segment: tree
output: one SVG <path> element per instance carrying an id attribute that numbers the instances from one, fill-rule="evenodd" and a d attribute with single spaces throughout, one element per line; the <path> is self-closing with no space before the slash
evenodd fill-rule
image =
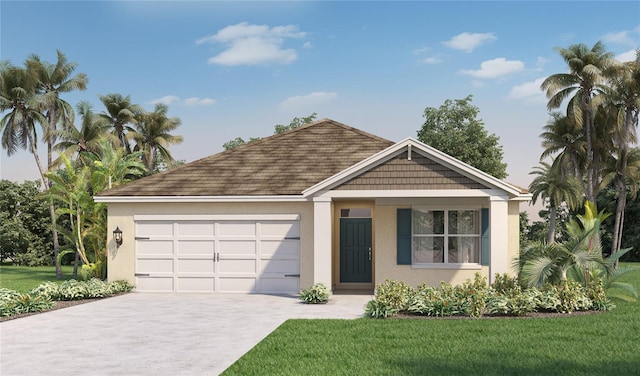
<path id="1" fill-rule="evenodd" d="M 627 195 L 630 195 L 633 200 L 636 196 L 640 182 L 640 149 L 636 148 L 629 150 L 621 148 L 612 152 L 607 160 L 601 187 L 605 187 L 611 184 L 614 188 L 617 194 L 617 203 L 615 211 L 615 220 L 612 233 L 611 254 L 616 252 L 621 248 Z"/>
<path id="2" fill-rule="evenodd" d="M 567 110 L 567 116 L 574 121 L 583 130 L 585 137 L 585 148 L 586 188 L 585 193 L 587 200 L 594 202 L 597 193 L 598 167 L 598 162 L 595 158 L 593 147 L 595 131 L 594 112 L 594 105 L 592 101 L 596 95 L 603 92 L 606 85 L 605 72 L 615 63 L 612 53 L 606 51 L 605 47 L 601 42 L 597 42 L 590 50 L 585 44 L 574 44 L 566 48 L 557 48 L 557 50 L 569 67 L 569 73 L 560 73 L 552 75 L 545 79 L 541 86 L 549 100 L 546 107 L 550 110 L 559 108 L 565 100 L 569 99 Z"/>
<path id="3" fill-rule="evenodd" d="M 556 112 L 551 113 L 551 119 L 543 128 L 544 132 L 539 136 L 543 139 L 542 146 L 544 150 L 540 158 L 541 161 L 553 155 L 562 169 L 563 176 L 570 174 L 576 177 L 581 184 L 584 191 L 584 180 L 583 176 L 584 164 L 583 158 L 584 152 L 584 138 L 580 130 L 571 119 Z"/>
<path id="4" fill-rule="evenodd" d="M 61 140 L 53 149 L 63 154 L 71 160 L 75 154 L 82 163 L 87 153 L 97 153 L 100 143 L 105 139 L 109 140 L 113 145 L 117 145 L 119 141 L 116 137 L 108 132 L 111 125 L 93 113 L 91 103 L 82 100 L 77 106 L 77 112 L 81 119 L 81 125 L 79 129 L 73 124 L 58 132 Z"/>
<path id="5" fill-rule="evenodd" d="M 140 161 L 142 152 L 126 154 L 124 148 L 118 147 L 114 148 L 110 142 L 104 139 L 99 143 L 96 153 L 86 154 L 91 163 L 74 165 L 65 155 L 61 156 L 64 168 L 47 174 L 54 183 L 46 195 L 64 204 L 57 210 L 57 214 L 69 220 L 71 226 L 58 228 L 64 237 L 72 244 L 73 250 L 83 263 L 83 268 L 90 276 L 103 277 L 104 263 L 106 256 L 106 205 L 102 203 L 97 203 L 93 200 L 93 196 L 103 190 L 123 183 L 143 175 L 144 167 Z"/>
<path id="6" fill-rule="evenodd" d="M 5 260 L 10 260 L 19 265 L 37 266 L 51 264 L 52 258 L 52 239 L 50 219 L 48 209 L 48 200 L 39 196 L 42 182 L 36 181 L 25 181 L 20 184 L 6 180 L 0 180 L 0 259 Z"/>
<path id="7" fill-rule="evenodd" d="M 608 159 L 601 187 L 605 187 L 612 181 L 617 190 L 618 195 L 611 251 L 613 255 L 621 245 L 628 182 L 631 186 L 631 196 L 635 197 L 640 179 L 640 149 L 629 149 L 630 144 L 635 144 L 637 140 L 636 130 L 638 123 L 638 116 L 640 112 L 640 50 L 637 50 L 635 61 L 613 66 L 608 72 L 607 76 L 611 85 L 603 94 L 607 100 L 607 106 L 604 110 L 612 113 L 610 126 L 611 130 L 612 152 L 607 155 Z"/>
<path id="8" fill-rule="evenodd" d="M 424 112 L 425 121 L 418 133 L 418 140 L 450 155 L 499 179 L 506 178 L 506 164 L 502 162 L 503 156 L 502 147 L 499 143 L 499 138 L 494 134 L 488 134 L 481 119 L 477 118 L 480 110 L 475 106 L 471 105 L 472 94 L 463 99 L 452 100 L 447 99 L 439 109 L 427 107 Z"/>
<path id="9" fill-rule="evenodd" d="M 174 160 L 168 148 L 169 144 L 178 144 L 183 141 L 183 137 L 179 135 L 173 135 L 169 133 L 179 127 L 181 123 L 180 119 L 176 117 L 167 118 L 168 106 L 164 104 L 156 104 L 155 111 L 139 114 L 135 127 L 135 131 L 130 132 L 131 137 L 136 143 L 134 151 L 143 151 L 142 160 L 146 167 L 147 174 L 151 174 L 156 167 L 159 154 L 164 162 L 171 164 Z"/>
<path id="10" fill-rule="evenodd" d="M 2 147 L 7 151 L 7 155 L 11 156 L 19 149 L 25 149 L 33 155 L 42 180 L 46 187 L 45 169 L 40 160 L 37 145 L 37 124 L 46 124 L 46 119 L 39 111 L 37 98 L 35 98 L 35 83 L 25 69 L 11 65 L 8 61 L 3 61 L 0 65 L 0 112 L 8 112 L 0 121 L 0 127 L 2 131 Z"/>
<path id="11" fill-rule="evenodd" d="M 289 125 L 276 124 L 274 128 L 274 134 L 279 134 L 291 130 L 298 128 L 307 124 L 309 124 L 315 120 L 318 114 L 314 112 L 310 115 L 306 117 L 300 117 L 302 118 L 295 117 L 292 119 Z"/>
<path id="12" fill-rule="evenodd" d="M 314 112 L 314 113 L 306 117 L 300 117 L 302 118 L 295 117 L 292 119 L 289 125 L 277 124 L 274 127 L 274 134 L 278 134 L 298 128 L 302 126 L 310 123 L 314 121 L 318 114 Z M 248 142 L 239 136 L 234 139 L 230 140 L 223 144 L 224 150 L 231 150 L 239 146 L 256 141 L 260 140 L 260 137 L 254 137 L 250 138 Z"/>
<path id="13" fill-rule="evenodd" d="M 573 177 L 563 177 L 560 166 L 554 160 L 551 164 L 544 162 L 540 162 L 541 166 L 536 166 L 530 174 L 536 176 L 530 184 L 529 188 L 532 194 L 532 203 L 535 204 L 539 196 L 546 201 L 550 211 L 549 218 L 549 227 L 547 239 L 547 243 L 553 243 L 555 239 L 556 227 L 557 208 L 564 203 L 569 208 L 577 208 L 582 202 L 582 191 L 578 181 Z"/>
<path id="14" fill-rule="evenodd" d="M 131 102 L 130 96 L 123 96 L 120 94 L 110 94 L 98 96 L 106 108 L 106 112 L 103 111 L 99 116 L 109 123 L 113 129 L 113 134 L 118 138 L 120 147 L 124 147 L 128 154 L 132 151 L 126 135 L 129 132 L 136 130 L 129 125 L 137 124 L 136 116 L 144 112 L 140 106 Z"/>

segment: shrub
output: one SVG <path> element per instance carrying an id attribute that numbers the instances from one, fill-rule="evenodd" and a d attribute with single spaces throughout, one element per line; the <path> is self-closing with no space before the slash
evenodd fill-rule
<path id="1" fill-rule="evenodd" d="M 365 311 L 365 316 L 372 318 L 378 318 L 380 319 L 389 317 L 397 314 L 398 312 L 385 303 L 375 300 L 370 300 L 367 304 Z"/>
<path id="2" fill-rule="evenodd" d="M 312 304 L 326 303 L 330 296 L 330 292 L 327 286 L 321 283 L 317 283 L 308 289 L 304 289 L 301 291 L 299 299 L 307 303 Z"/>
<path id="3" fill-rule="evenodd" d="M 31 290 L 29 294 L 46 297 L 51 300 L 78 300 L 82 299 L 107 297 L 118 293 L 131 291 L 134 287 L 126 281 L 120 280 L 119 281 L 107 282 L 95 278 L 88 281 L 83 281 L 69 280 L 59 284 L 52 282 L 46 282 Z"/>
<path id="4" fill-rule="evenodd" d="M 375 300 L 379 303 L 388 307 L 392 311 L 398 312 L 401 311 L 406 310 L 411 297 L 415 294 L 415 290 L 410 286 L 404 282 L 400 281 L 390 280 L 386 279 L 385 282 L 377 285 L 375 293 Z"/>
<path id="5" fill-rule="evenodd" d="M 516 285 L 512 290 L 502 292 L 494 290 L 491 291 L 487 300 L 487 306 L 486 311 L 490 314 L 497 315 L 518 316 L 522 316 L 535 311 L 538 303 L 537 296 L 537 290 L 534 289 L 522 291 L 519 286 Z"/>
<path id="6" fill-rule="evenodd" d="M 0 288 L 0 316 L 6 317 L 7 316 L 12 316 L 23 313 L 38 312 L 52 308 L 53 304 L 51 300 L 43 296 L 32 296 L 29 294 L 24 294 L 4 288 Z"/>

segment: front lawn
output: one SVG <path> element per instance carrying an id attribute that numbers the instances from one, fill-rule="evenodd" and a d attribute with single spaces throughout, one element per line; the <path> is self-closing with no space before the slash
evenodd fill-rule
<path id="1" fill-rule="evenodd" d="M 567 317 L 547 318 L 453 319 L 426 319 L 290 320 L 285 323 L 225 371 L 225 375 L 468 375 L 637 375 L 640 368 L 640 303 L 616 302 L 617 308 L 610 312 L 589 314 L 574 314 Z M 640 265 L 628 264 L 637 269 L 623 278 L 640 289 Z"/>
<path id="2" fill-rule="evenodd" d="M 73 266 L 62 266 L 63 279 L 59 280 L 56 279 L 54 266 L 41 266 L 37 267 L 17 266 L 0 265 L 0 288 L 5 288 L 25 293 L 45 282 L 50 281 L 62 281 L 72 279 Z"/>

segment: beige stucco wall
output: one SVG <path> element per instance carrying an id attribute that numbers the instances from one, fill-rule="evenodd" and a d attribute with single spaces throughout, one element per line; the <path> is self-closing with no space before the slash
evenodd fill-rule
<path id="1" fill-rule="evenodd" d="M 134 283 L 135 263 L 135 255 L 134 251 L 135 237 L 134 215 L 184 215 L 199 214 L 203 215 L 246 214 L 300 214 L 300 287 L 304 288 L 313 284 L 313 203 L 309 202 L 285 203 L 279 202 L 277 203 L 109 203 L 108 208 L 108 277 L 110 281 L 121 279 Z M 123 244 L 117 249 L 111 235 L 117 225 L 123 232 Z"/>
<path id="2" fill-rule="evenodd" d="M 509 236 L 509 262 L 511 266 L 515 259 L 519 256 L 520 244 L 519 240 L 520 238 L 519 222 L 520 202 L 516 201 L 511 201 L 508 206 L 509 214 L 508 220 Z M 510 266 L 510 274 L 514 274 L 517 272 Z"/>
<path id="3" fill-rule="evenodd" d="M 397 213 L 397 209 L 403 207 L 410 207 L 406 206 L 376 206 L 374 263 L 375 271 L 374 279 L 376 285 L 383 282 L 387 279 L 401 280 L 413 286 L 417 286 L 423 283 L 434 286 L 438 285 L 443 281 L 453 284 L 459 284 L 468 279 L 474 279 L 475 273 L 479 272 L 483 275 L 488 277 L 489 268 L 484 266 L 469 270 L 453 269 L 430 269 L 416 268 L 409 265 L 397 265 L 396 253 L 397 247 L 396 239 L 397 227 L 396 221 Z"/>

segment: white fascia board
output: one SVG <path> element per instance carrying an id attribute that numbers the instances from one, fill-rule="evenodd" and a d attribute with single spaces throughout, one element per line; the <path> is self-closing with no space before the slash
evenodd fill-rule
<path id="1" fill-rule="evenodd" d="M 453 198 L 481 198 L 502 197 L 506 198 L 504 195 L 504 191 L 496 189 L 459 189 L 457 190 L 345 190 L 327 191 L 320 194 L 316 197 L 321 198 L 327 197 L 334 198 Z"/>
<path id="2" fill-rule="evenodd" d="M 195 221 L 222 221 L 226 220 L 233 221 L 296 221 L 300 220 L 300 214 L 233 214 L 211 215 L 200 215 L 194 214 L 192 215 L 134 215 L 134 221 L 186 221 L 190 220 Z"/>
<path id="3" fill-rule="evenodd" d="M 183 203 L 228 202 L 307 202 L 311 199 L 297 195 L 284 195 L 282 196 L 94 196 L 94 202 L 113 203 Z"/>
<path id="4" fill-rule="evenodd" d="M 409 137 L 389 147 L 327 179 L 303 191 L 302 195 L 306 197 L 331 188 L 351 178 L 384 162 L 392 157 L 398 152 L 410 146 L 416 147 L 411 151 L 421 152 L 427 157 L 434 160 L 439 163 L 472 178 L 480 183 L 487 184 L 502 190 L 515 197 L 530 196 L 529 194 L 522 194 L 519 189 L 478 169 L 467 164 L 413 138 Z M 524 200 L 529 200 L 531 197 L 523 197 Z"/>

